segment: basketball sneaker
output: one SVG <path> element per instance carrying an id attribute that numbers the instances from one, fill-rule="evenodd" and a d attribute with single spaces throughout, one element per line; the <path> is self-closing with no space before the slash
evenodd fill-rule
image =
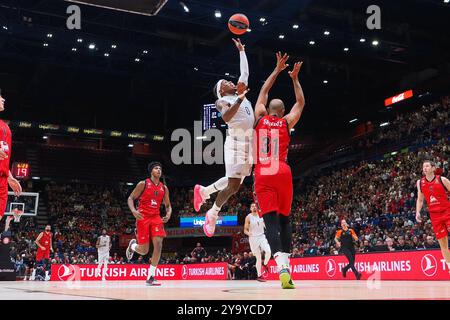
<path id="1" fill-rule="evenodd" d="M 215 218 L 211 218 L 210 220 L 208 213 L 210 211 L 208 211 L 205 216 L 205 222 L 203 226 L 203 228 L 204 232 L 207 237 L 213 237 L 214 235 L 216 225 L 217 217 Z M 212 210 L 211 208 L 210 210 Z"/>
<path id="2" fill-rule="evenodd" d="M 129 244 L 126 250 L 126 257 L 128 261 L 128 262 L 132 259 L 134 251 L 133 251 L 131 247 L 133 244 L 137 243 L 136 239 L 131 239 L 133 240 L 130 240 Z"/>
<path id="3" fill-rule="evenodd" d="M 293 282 L 291 278 L 290 272 L 288 268 L 287 268 L 280 270 L 280 274 L 279 277 L 281 281 L 282 287 L 284 289 L 294 289 L 295 287 Z"/>
<path id="4" fill-rule="evenodd" d="M 149 286 L 161 286 L 161 284 L 157 282 L 155 278 L 154 277 L 150 277 L 147 281 L 146 279 L 146 284 Z"/>
<path id="5" fill-rule="evenodd" d="M 197 184 L 194 188 L 194 208 L 196 212 L 199 212 L 201 206 L 206 202 L 204 201 L 208 199 L 202 195 L 202 186 Z"/>
<path id="6" fill-rule="evenodd" d="M 267 282 L 267 281 L 263 276 L 259 276 L 259 278 L 258 276 L 256 280 L 259 282 Z"/>

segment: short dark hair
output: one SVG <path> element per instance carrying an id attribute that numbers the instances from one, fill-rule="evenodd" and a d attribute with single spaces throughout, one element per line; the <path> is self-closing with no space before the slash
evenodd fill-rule
<path id="1" fill-rule="evenodd" d="M 151 162 L 148 166 L 148 171 L 150 175 L 152 171 L 155 166 L 160 166 L 162 170 L 162 165 L 161 163 L 157 161 L 155 161 Z"/>
<path id="2" fill-rule="evenodd" d="M 423 161 L 423 164 L 428 162 L 428 164 L 429 162 L 431 166 L 434 167 L 436 166 L 435 162 L 431 160 L 427 159 Z"/>

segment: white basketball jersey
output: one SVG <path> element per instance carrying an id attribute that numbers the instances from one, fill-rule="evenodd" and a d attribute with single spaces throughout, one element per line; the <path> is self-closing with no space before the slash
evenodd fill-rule
<path id="1" fill-rule="evenodd" d="M 264 220 L 258 216 L 255 216 L 251 214 L 248 215 L 250 221 L 250 225 L 249 230 L 251 237 L 255 237 L 260 236 L 264 234 Z"/>
<path id="2" fill-rule="evenodd" d="M 98 248 L 98 252 L 101 253 L 108 253 L 110 249 L 109 250 L 110 242 L 110 238 L 108 235 L 104 236 L 102 235 L 98 238 L 100 239 L 99 243 L 101 247 Z"/>
<path id="3" fill-rule="evenodd" d="M 241 104 L 238 110 L 234 116 L 230 120 L 227 124 L 228 126 L 228 132 L 230 136 L 242 136 L 244 131 L 248 133 L 249 137 L 251 135 L 255 119 L 253 109 L 251 104 L 249 100 L 245 98 Z M 235 103 L 238 98 L 235 94 L 232 96 L 224 96 L 218 100 L 224 100 L 231 105 Z"/>

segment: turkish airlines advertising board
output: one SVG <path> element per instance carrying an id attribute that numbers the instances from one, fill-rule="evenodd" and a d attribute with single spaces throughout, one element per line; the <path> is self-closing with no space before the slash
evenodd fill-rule
<path id="1" fill-rule="evenodd" d="M 418 251 L 383 253 L 357 254 L 356 259 L 355 266 L 362 275 L 362 279 L 393 280 L 450 280 L 450 276 L 449 271 L 440 251 L 441 250 L 424 250 Z M 345 279 L 342 274 L 342 268 L 349 263 L 343 254 L 338 256 L 330 256 L 290 259 L 293 280 L 339 280 L 346 279 L 355 280 L 355 275 L 349 269 Z M 275 263 L 272 259 L 269 264 L 269 273 L 264 275 L 269 280 L 274 280 L 278 279 L 278 275 Z"/>
<path id="2" fill-rule="evenodd" d="M 357 254 L 355 265 L 358 271 L 362 273 L 362 279 L 391 280 L 450 280 L 450 275 L 445 261 L 442 257 L 440 250 L 424 250 L 418 251 L 383 253 Z M 344 255 L 337 256 L 326 256 L 290 259 L 291 273 L 294 280 L 343 280 L 342 269 L 348 263 Z M 157 280 L 227 280 L 227 263 L 210 263 L 208 264 L 166 265 L 159 265 L 156 275 Z M 97 265 L 52 265 L 51 281 L 84 281 L 101 280 L 101 275 L 96 273 Z M 137 265 L 128 264 L 118 265 L 113 264 L 108 266 L 106 280 L 143 280 L 147 279 L 148 265 L 143 264 Z M 262 275 L 268 280 L 278 280 L 278 274 L 275 260 L 270 260 L 267 272 Z M 349 270 L 345 279 L 355 280 L 354 274 Z"/>
<path id="3" fill-rule="evenodd" d="M 209 263 L 207 264 L 169 265 L 161 265 L 157 267 L 155 278 L 158 280 L 227 280 L 227 263 Z M 54 264 L 52 267 L 51 281 L 92 281 L 101 280 L 101 274 L 97 269 L 97 265 L 58 265 Z M 149 265 L 143 264 L 112 264 L 107 267 L 106 280 L 110 281 L 115 280 L 146 280 Z"/>

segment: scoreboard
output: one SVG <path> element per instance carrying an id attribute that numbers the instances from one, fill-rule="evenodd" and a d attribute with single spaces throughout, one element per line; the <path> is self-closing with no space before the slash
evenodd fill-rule
<path id="1" fill-rule="evenodd" d="M 203 131 L 205 131 L 213 128 L 218 129 L 226 129 L 227 127 L 226 123 L 225 123 L 221 117 L 221 113 L 216 109 L 215 104 L 206 104 L 203 106 L 202 121 Z"/>
<path id="2" fill-rule="evenodd" d="M 30 175 L 30 167 L 28 163 L 26 163 L 14 162 L 12 168 L 12 174 L 15 178 L 20 179 L 28 179 Z"/>

